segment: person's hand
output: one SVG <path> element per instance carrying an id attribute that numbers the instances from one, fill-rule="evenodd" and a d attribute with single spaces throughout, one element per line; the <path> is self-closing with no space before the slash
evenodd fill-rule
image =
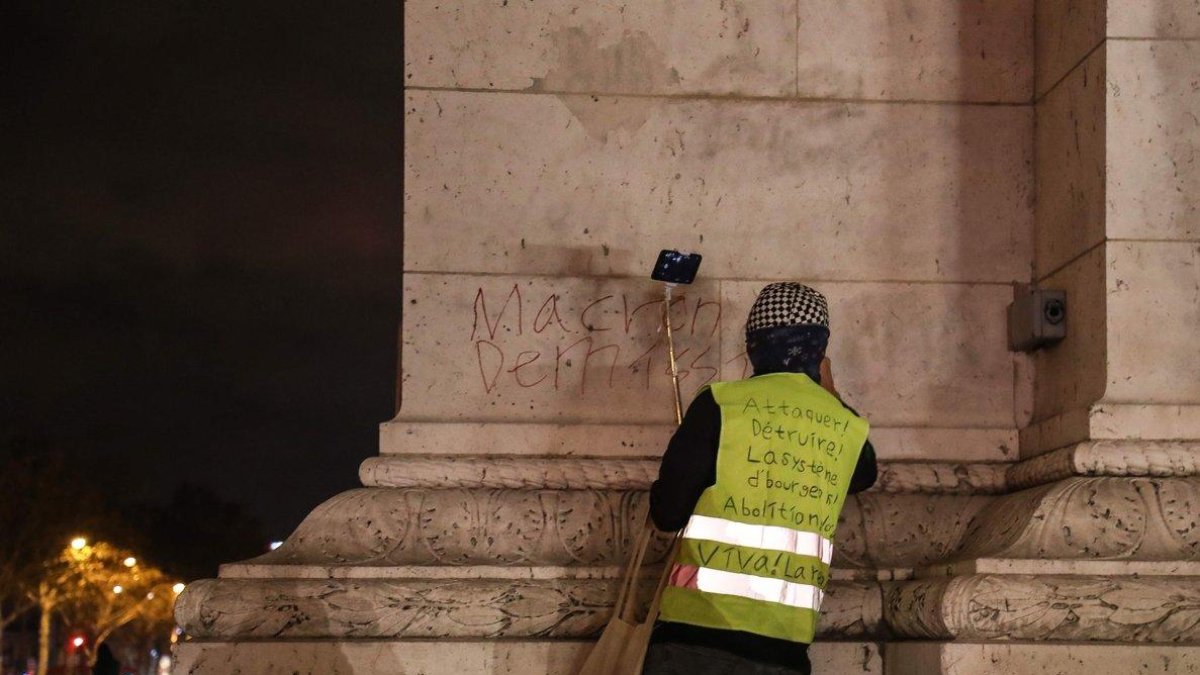
<path id="1" fill-rule="evenodd" d="M 822 361 L 820 365 L 820 370 L 821 386 L 834 396 L 840 399 L 840 396 L 837 391 L 834 382 L 830 358 L 826 357 Z"/>

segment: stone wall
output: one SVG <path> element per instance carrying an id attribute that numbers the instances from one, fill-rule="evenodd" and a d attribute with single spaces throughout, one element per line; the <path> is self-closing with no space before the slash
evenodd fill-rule
<path id="1" fill-rule="evenodd" d="M 671 307 L 681 330 L 685 398 L 712 378 L 740 377 L 747 371 L 740 330 L 754 293 L 772 279 L 803 279 L 827 293 L 832 305 L 833 354 L 840 388 L 871 417 L 880 454 L 886 458 L 998 461 L 1016 457 L 1018 421 L 1028 414 L 1028 372 L 1005 348 L 1003 317 L 1013 281 L 1028 281 L 1033 215 L 1032 4 L 949 1 L 828 3 L 787 0 L 682 3 L 661 0 L 638 3 L 406 3 L 406 204 L 403 404 L 394 429 L 386 430 L 383 452 L 446 452 L 445 446 L 409 442 L 405 432 L 444 422 L 659 425 L 644 445 L 619 447 L 571 444 L 572 454 L 657 455 L 673 417 L 657 313 L 660 289 L 645 278 L 661 247 L 703 252 L 702 279 Z M 553 447 L 525 447 L 515 452 L 552 453 Z"/>
<path id="2" fill-rule="evenodd" d="M 661 289 L 646 277 L 659 248 L 703 252 L 700 280 L 664 307 L 677 337 L 684 398 L 709 381 L 747 375 L 741 325 L 757 289 L 775 279 L 805 280 L 830 297 L 836 379 L 848 401 L 868 415 L 882 466 L 877 487 L 846 502 L 814 660 L 820 673 L 1094 673 L 1115 662 L 1126 672 L 1197 669 L 1196 639 L 1200 533 L 1195 528 L 1198 378 L 1196 197 L 1196 15 L 1188 2 L 909 0 L 746 0 L 611 2 L 405 2 L 405 269 L 400 412 L 381 427 L 380 454 L 361 466 L 363 486 L 320 505 L 280 549 L 188 587 L 176 613 L 192 639 L 180 651 L 185 672 L 570 673 L 607 617 L 623 561 L 645 514 L 645 494 L 674 421 L 663 334 Z M 1069 338 L 1031 358 L 1007 351 L 1004 320 L 1014 284 L 1033 281 L 1069 290 Z"/>
<path id="3" fill-rule="evenodd" d="M 1035 422 L 1023 434 L 1022 447 L 1031 454 L 1090 438 L 1126 438 L 1167 439 L 1200 437 L 1200 344 L 1194 338 L 1200 322 L 1200 164 L 1196 160 L 1200 65 L 1200 15 L 1192 1 L 1150 0 L 1105 3 L 1101 0 L 1057 0 L 1038 3 L 1037 137 L 1036 142 L 1038 200 L 1034 259 L 1037 279 L 1045 285 L 1069 290 L 1071 330 L 1064 345 L 1038 354 Z"/>

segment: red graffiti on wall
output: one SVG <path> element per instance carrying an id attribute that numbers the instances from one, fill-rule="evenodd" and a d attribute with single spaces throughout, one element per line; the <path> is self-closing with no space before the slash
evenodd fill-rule
<path id="1" fill-rule="evenodd" d="M 555 291 L 529 299 L 517 283 L 501 295 L 478 288 L 474 299 L 471 341 L 482 387 L 487 394 L 505 387 L 559 391 L 578 391 L 579 396 L 597 388 L 650 388 L 654 374 L 669 373 L 667 345 L 661 330 L 663 299 L 645 300 L 621 294 L 598 295 L 582 303 L 568 303 Z M 718 336 L 722 314 L 721 302 L 694 295 L 673 298 L 668 313 L 673 331 L 684 345 L 677 345 L 676 358 L 680 381 L 698 389 L 719 375 L 715 345 L 710 343 Z"/>

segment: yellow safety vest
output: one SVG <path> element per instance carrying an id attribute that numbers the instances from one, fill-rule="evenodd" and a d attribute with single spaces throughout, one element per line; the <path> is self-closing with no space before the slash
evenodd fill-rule
<path id="1" fill-rule="evenodd" d="M 868 434 L 868 424 L 805 374 L 776 373 L 734 382 L 713 384 L 711 390 L 722 414 L 715 484 L 704 491 L 686 528 L 662 599 L 661 620 L 746 632 L 797 642 L 812 643 L 827 581 L 837 523 L 857 461 Z"/>

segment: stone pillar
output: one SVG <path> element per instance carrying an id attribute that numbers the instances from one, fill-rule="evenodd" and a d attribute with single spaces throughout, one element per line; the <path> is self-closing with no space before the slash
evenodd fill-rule
<path id="1" fill-rule="evenodd" d="M 899 633 L 955 642 L 889 644 L 889 673 L 1099 673 L 1200 672 L 1200 649 L 1176 645 L 1200 639 L 1191 616 L 1200 594 L 1200 545 L 1195 506 L 1200 496 L 1196 459 L 1200 446 L 1200 170 L 1200 128 L 1195 111 L 1200 110 L 1200 17 L 1193 3 L 1172 1 L 1056 0 L 1037 3 L 1035 278 L 1044 286 L 1068 290 L 1069 331 L 1065 341 L 1037 354 L 1033 418 L 1021 432 L 1021 461 L 1007 471 L 1009 495 L 1001 498 L 972 526 L 958 551 L 920 585 L 894 587 L 884 607 Z M 1036 645 L 1012 644 L 1013 640 L 1038 640 Z"/>
<path id="2" fill-rule="evenodd" d="M 1074 658 L 1091 672 L 1151 654 L 1193 664 L 1193 650 L 1145 645 L 1196 639 L 1187 618 L 1196 593 L 1184 577 L 1195 565 L 1193 450 L 1186 408 L 1195 398 L 1195 345 L 1147 350 L 1138 341 L 1172 341 L 1195 323 L 1195 202 L 1164 188 L 1118 238 L 1111 212 L 1135 201 L 1113 202 L 1114 161 L 1149 162 L 1133 131 L 1116 140 L 1116 90 L 1092 66 L 1111 69 L 1112 40 L 1085 43 L 1076 4 L 1039 3 L 1040 26 L 1062 26 L 1058 39 L 1041 29 L 1035 91 L 1033 2 L 758 0 L 754 2 L 405 2 L 405 262 L 401 413 L 381 428 L 380 455 L 363 462 L 361 487 L 320 505 L 280 549 L 188 587 L 176 612 L 192 639 L 181 647 L 181 673 L 570 673 L 603 622 L 673 420 L 657 288 L 646 276 L 660 247 L 703 252 L 701 279 L 671 304 L 687 398 L 703 383 L 747 374 L 740 330 L 756 290 L 773 279 L 807 280 L 830 296 L 838 386 L 869 418 L 883 467 L 877 488 L 847 503 L 815 659 L 820 673 L 1043 673 L 1047 659 Z M 1162 55 L 1168 43 L 1122 41 L 1149 60 L 1127 67 L 1121 104 L 1177 101 L 1165 127 L 1147 125 L 1161 178 L 1197 181 L 1180 141 L 1196 94 L 1177 73 L 1148 82 L 1146 68 L 1194 68 Z M 1071 331 L 1067 342 L 1030 360 L 1006 351 L 1004 317 L 1014 284 L 1034 280 L 1070 291 Z M 1172 306 L 1150 336 L 1128 339 L 1154 301 Z"/>

